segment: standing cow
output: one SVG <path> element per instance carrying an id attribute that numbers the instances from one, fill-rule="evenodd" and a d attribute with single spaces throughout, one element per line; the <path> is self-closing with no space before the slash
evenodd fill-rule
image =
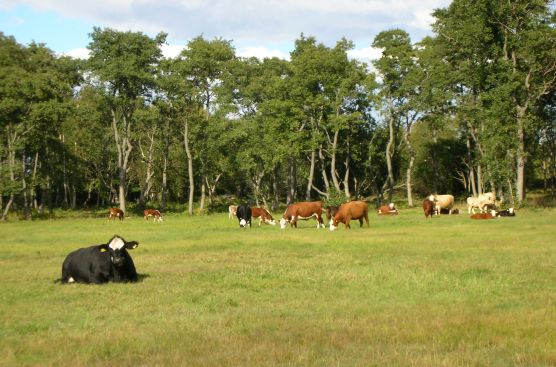
<path id="1" fill-rule="evenodd" d="M 424 212 L 425 217 L 428 218 L 428 217 L 432 218 L 434 213 L 434 202 L 432 201 L 428 198 L 424 199 L 422 204 Z"/>
<path id="2" fill-rule="evenodd" d="M 252 215 L 252 219 L 260 218 L 259 219 L 259 225 L 260 227 L 262 222 L 272 225 L 276 225 L 276 221 L 274 220 L 272 216 L 265 208 L 253 207 L 251 209 Z"/>
<path id="3" fill-rule="evenodd" d="M 281 229 L 285 229 L 288 222 L 293 227 L 297 228 L 297 221 L 300 219 L 306 220 L 315 217 L 317 221 L 317 228 L 324 228 L 325 226 L 322 219 L 322 201 L 316 201 L 314 202 L 300 202 L 289 205 L 286 210 L 280 222 Z"/>
<path id="4" fill-rule="evenodd" d="M 125 215 L 123 211 L 121 209 L 117 208 L 110 208 L 109 211 L 109 220 L 112 219 L 118 218 L 120 221 L 124 220 Z"/>
<path id="5" fill-rule="evenodd" d="M 368 213 L 368 209 L 367 202 L 363 201 L 350 201 L 352 202 L 345 203 L 340 206 L 333 219 L 330 223 L 330 230 L 333 231 L 335 230 L 340 222 L 344 224 L 346 229 L 350 229 L 350 220 L 359 220 L 361 228 L 363 225 L 363 219 L 369 227 Z"/>
<path id="6" fill-rule="evenodd" d="M 70 253 L 66 258 L 62 266 L 62 283 L 91 283 L 98 284 L 110 282 L 134 282 L 138 279 L 133 260 L 127 251 L 138 247 L 138 242 L 134 241 L 127 242 L 121 237 L 115 235 L 108 243 L 79 249 Z"/>
<path id="7" fill-rule="evenodd" d="M 434 194 L 429 196 L 429 200 L 434 202 L 434 211 L 435 215 L 440 215 L 441 208 L 442 209 L 446 209 L 448 210 L 448 214 L 451 214 L 451 210 L 454 204 L 454 196 L 452 195 L 440 195 Z"/>
<path id="8" fill-rule="evenodd" d="M 145 210 L 144 211 L 144 217 L 148 222 L 148 218 L 152 216 L 154 221 L 157 222 L 161 222 L 163 221 L 163 217 L 159 210 L 153 209 L 147 209 Z"/>
<path id="9" fill-rule="evenodd" d="M 240 227 L 245 228 L 248 223 L 251 229 L 251 225 L 252 211 L 250 207 L 246 205 L 243 204 L 239 206 L 238 207 L 236 211 L 236 215 L 238 219 Z"/>

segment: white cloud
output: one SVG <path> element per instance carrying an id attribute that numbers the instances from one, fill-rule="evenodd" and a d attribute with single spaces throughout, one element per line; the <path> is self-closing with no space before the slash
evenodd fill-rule
<path id="1" fill-rule="evenodd" d="M 405 28 L 412 35 L 412 39 L 419 40 L 429 30 L 430 14 L 434 8 L 447 6 L 451 0 L 270 0 L 263 1 L 257 0 L 106 0 L 86 1 L 64 0 L 5 0 L 4 8 L 16 4 L 26 4 L 38 10 L 52 10 L 74 19 L 85 19 L 96 24 L 123 30 L 143 31 L 150 34 L 162 31 L 169 33 L 169 39 L 174 39 L 184 42 L 202 34 L 207 38 L 222 37 L 244 45 L 263 44 L 270 42 L 293 42 L 302 33 L 315 36 L 318 40 L 331 45 L 342 37 L 358 42 L 368 39 L 369 44 L 376 33 L 394 27 Z"/>
<path id="2" fill-rule="evenodd" d="M 258 46 L 254 46 L 250 47 L 246 47 L 236 50 L 236 56 L 248 58 L 251 57 L 255 57 L 261 60 L 265 58 L 271 58 L 276 57 L 282 59 L 289 60 L 290 56 L 288 52 L 285 52 L 281 50 L 273 49 L 269 49 L 264 47 Z"/>
<path id="3" fill-rule="evenodd" d="M 372 61 L 380 58 L 382 54 L 382 49 L 370 47 L 364 48 L 351 50 L 347 52 L 349 58 L 358 60 L 366 63 L 370 65 Z"/>
<path id="4" fill-rule="evenodd" d="M 78 48 L 59 54 L 62 56 L 68 56 L 77 59 L 88 59 L 89 57 L 90 51 L 86 48 Z"/>

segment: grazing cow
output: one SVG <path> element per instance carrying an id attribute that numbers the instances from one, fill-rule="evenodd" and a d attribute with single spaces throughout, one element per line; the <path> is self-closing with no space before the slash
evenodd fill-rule
<path id="1" fill-rule="evenodd" d="M 109 243 L 79 249 L 70 253 L 66 258 L 62 266 L 62 283 L 93 283 L 98 284 L 110 282 L 134 282 L 138 279 L 135 267 L 132 259 L 127 250 L 135 249 L 139 243 L 135 241 L 128 242 L 116 235 L 107 242 Z"/>
<path id="2" fill-rule="evenodd" d="M 264 208 L 252 207 L 251 210 L 253 219 L 258 218 L 259 218 L 259 226 L 261 225 L 261 221 L 267 224 L 276 225 L 276 221 L 275 221 L 270 213 L 265 209 Z"/>
<path id="3" fill-rule="evenodd" d="M 480 210 L 481 208 L 479 199 L 476 197 L 468 197 L 466 201 L 467 201 L 468 210 L 468 214 L 475 213 L 475 208 L 479 209 Z"/>
<path id="4" fill-rule="evenodd" d="M 487 212 L 487 210 L 494 208 L 495 204 L 496 197 L 494 192 L 488 192 L 479 195 L 478 197 L 468 197 L 467 200 L 468 209 L 468 213 L 475 213 L 474 209 L 476 208 L 480 210 L 480 212 Z"/>
<path id="5" fill-rule="evenodd" d="M 511 207 L 511 208 L 497 212 L 497 215 L 501 217 L 511 217 L 515 216 L 515 211 L 513 207 Z"/>
<path id="6" fill-rule="evenodd" d="M 251 229 L 251 225 L 252 211 L 250 207 L 246 205 L 243 204 L 238 206 L 236 213 L 237 219 L 238 217 L 240 227 L 245 228 L 248 223 Z"/>
<path id="7" fill-rule="evenodd" d="M 236 214 L 238 206 L 234 205 L 229 205 L 229 219 L 236 217 Z"/>
<path id="8" fill-rule="evenodd" d="M 121 209 L 117 208 L 110 208 L 109 211 L 109 219 L 119 218 L 120 221 L 124 220 L 124 213 Z"/>
<path id="9" fill-rule="evenodd" d="M 368 215 L 368 209 L 367 202 L 363 201 L 353 201 L 346 203 L 342 204 L 339 208 L 330 224 L 330 230 L 333 231 L 337 228 L 339 222 L 344 223 L 346 229 L 350 229 L 350 220 L 359 220 L 361 228 L 363 225 L 363 218 L 365 221 L 368 227 L 369 226 Z"/>
<path id="10" fill-rule="evenodd" d="M 435 215 L 440 215 L 440 210 L 443 209 L 447 209 L 449 210 L 449 214 L 451 214 L 451 208 L 453 207 L 454 203 L 454 199 L 453 195 L 438 195 L 434 194 L 429 196 L 429 200 L 433 201 L 434 203 L 434 211 Z"/>
<path id="11" fill-rule="evenodd" d="M 431 217 L 432 219 L 434 212 L 434 202 L 427 198 L 422 202 L 424 213 L 426 218 Z"/>
<path id="12" fill-rule="evenodd" d="M 491 210 L 491 212 L 487 213 L 476 213 L 471 215 L 470 218 L 473 219 L 477 219 L 481 220 L 486 219 L 493 219 L 498 217 L 498 216 L 495 210 Z"/>
<path id="13" fill-rule="evenodd" d="M 315 217 L 317 221 L 317 228 L 324 228 L 325 226 L 322 219 L 322 201 L 316 201 L 314 202 L 300 202 L 292 204 L 288 206 L 280 221 L 280 225 L 281 229 L 285 229 L 289 221 L 291 227 L 297 228 L 297 221 L 300 219 L 306 220 Z"/>
<path id="14" fill-rule="evenodd" d="M 398 215 L 398 210 L 395 208 L 394 203 L 390 203 L 389 205 L 386 205 L 379 207 L 378 211 L 378 215 Z"/>
<path id="15" fill-rule="evenodd" d="M 446 209 L 442 209 L 440 210 L 440 214 L 449 214 L 455 215 L 456 214 L 460 214 L 460 213 L 459 209 L 455 208 L 457 209 L 452 209 L 450 214 L 450 212 L 450 210 Z"/>
<path id="16" fill-rule="evenodd" d="M 163 221 L 163 217 L 159 210 L 153 209 L 147 209 L 145 210 L 144 211 L 144 217 L 148 222 L 148 217 L 152 216 L 155 222 L 157 221 L 161 222 Z"/>

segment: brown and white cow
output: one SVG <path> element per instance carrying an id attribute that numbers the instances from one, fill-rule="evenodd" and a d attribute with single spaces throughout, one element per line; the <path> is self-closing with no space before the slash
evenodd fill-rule
<path id="1" fill-rule="evenodd" d="M 422 204 L 424 212 L 426 218 L 431 217 L 432 219 L 434 212 L 434 202 L 432 201 L 428 198 L 427 198 L 425 199 L 424 199 Z"/>
<path id="2" fill-rule="evenodd" d="M 317 221 L 317 228 L 324 228 L 325 226 L 322 219 L 322 214 L 323 210 L 321 201 L 317 201 L 313 202 L 300 202 L 289 205 L 286 210 L 283 216 L 280 220 L 280 225 L 281 229 L 285 229 L 288 222 L 293 227 L 297 227 L 297 222 L 299 219 L 306 220 L 315 217 Z"/>
<path id="3" fill-rule="evenodd" d="M 109 211 L 109 220 L 112 219 L 118 218 L 120 221 L 124 220 L 125 215 L 123 211 L 121 209 L 117 208 L 110 208 Z"/>
<path id="4" fill-rule="evenodd" d="M 259 226 L 260 226 L 262 222 L 272 225 L 276 225 L 276 221 L 274 220 L 272 216 L 265 208 L 253 207 L 251 208 L 252 214 L 252 218 L 255 219 L 255 218 L 259 218 Z"/>
<path id="5" fill-rule="evenodd" d="M 395 207 L 394 203 L 390 203 L 389 205 L 384 205 L 378 208 L 378 215 L 398 215 L 399 212 L 398 211 Z"/>
<path id="6" fill-rule="evenodd" d="M 471 215 L 470 218 L 473 219 L 483 220 L 484 219 L 493 219 L 499 217 L 495 210 L 491 210 L 491 212 L 485 213 L 476 213 Z"/>
<path id="7" fill-rule="evenodd" d="M 163 221 L 163 217 L 159 210 L 153 209 L 147 209 L 145 210 L 144 211 L 144 217 L 148 222 L 148 219 L 151 215 L 156 223 L 156 221 L 162 222 Z"/>
<path id="8" fill-rule="evenodd" d="M 359 220 L 361 228 L 363 225 L 363 219 L 369 227 L 368 212 L 368 206 L 366 201 L 352 201 L 343 204 L 340 206 L 333 219 L 330 223 L 330 230 L 333 231 L 337 228 L 339 223 L 344 223 L 346 229 L 350 229 L 350 220 Z"/>
<path id="9" fill-rule="evenodd" d="M 448 209 L 449 213 L 450 214 L 451 214 L 451 210 L 454 204 L 454 196 L 448 194 L 444 195 L 440 195 L 434 194 L 429 196 L 429 200 L 434 202 L 434 211 L 435 215 L 440 215 L 440 214 L 441 209 Z"/>
<path id="10" fill-rule="evenodd" d="M 238 206 L 236 205 L 229 205 L 228 210 L 229 208 L 229 219 L 236 217 L 236 214 Z"/>

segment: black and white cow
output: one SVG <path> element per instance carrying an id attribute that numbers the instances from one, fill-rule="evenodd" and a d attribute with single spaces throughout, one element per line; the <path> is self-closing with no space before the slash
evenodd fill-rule
<path id="1" fill-rule="evenodd" d="M 251 225 L 252 211 L 250 207 L 246 205 L 243 204 L 237 207 L 236 213 L 237 219 L 238 217 L 240 227 L 246 227 L 248 223 L 251 229 Z"/>
<path id="2" fill-rule="evenodd" d="M 93 283 L 98 284 L 110 282 L 135 282 L 138 278 L 136 270 L 132 259 L 127 250 L 135 249 L 139 243 L 135 241 L 128 242 L 116 235 L 107 242 L 109 243 L 79 249 L 70 253 L 66 258 L 62 266 L 62 283 Z"/>

